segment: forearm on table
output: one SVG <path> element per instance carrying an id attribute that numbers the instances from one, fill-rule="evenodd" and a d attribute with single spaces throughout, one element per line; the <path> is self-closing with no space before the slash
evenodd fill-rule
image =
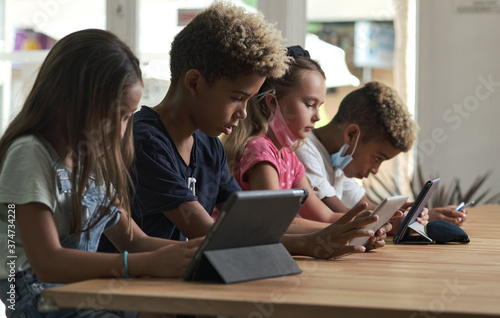
<path id="1" fill-rule="evenodd" d="M 328 223 L 313 221 L 301 218 L 294 218 L 286 233 L 289 234 L 302 234 L 311 233 L 324 228 L 328 226 L 329 225 Z"/>
<path id="2" fill-rule="evenodd" d="M 48 252 L 46 257 L 52 261 L 33 269 L 34 271 L 41 280 L 47 283 L 70 283 L 85 280 L 98 278 L 125 277 L 125 269 L 124 254 L 110 253 L 101 253 L 84 251 L 72 249 L 60 248 Z M 148 260 L 151 253 L 147 252 L 141 253 L 128 254 L 127 258 L 130 276 L 149 276 L 150 263 Z"/>
<path id="3" fill-rule="evenodd" d="M 306 250 L 307 244 L 307 240 L 305 235 L 295 234 L 287 233 L 282 237 L 281 242 L 285 247 L 291 255 L 303 255 L 308 256 L 308 254 Z"/>

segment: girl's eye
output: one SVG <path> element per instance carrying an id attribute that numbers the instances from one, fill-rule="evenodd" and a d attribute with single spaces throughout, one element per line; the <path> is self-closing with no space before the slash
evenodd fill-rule
<path id="1" fill-rule="evenodd" d="M 239 102 L 243 100 L 243 98 L 241 97 L 232 97 L 232 100 L 235 102 Z"/>

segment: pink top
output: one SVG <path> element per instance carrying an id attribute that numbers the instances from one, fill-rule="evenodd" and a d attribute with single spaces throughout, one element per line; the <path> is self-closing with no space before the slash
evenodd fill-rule
<path id="1" fill-rule="evenodd" d="M 278 173 L 280 185 L 280 189 L 290 189 L 295 187 L 301 180 L 304 177 L 305 171 L 304 167 L 293 151 L 289 148 L 282 148 L 281 154 L 271 140 L 266 136 L 261 136 L 248 142 L 242 157 L 237 164 L 236 168 L 235 179 L 243 190 L 251 190 L 248 181 L 244 174 L 256 164 L 264 161 L 271 163 Z"/>

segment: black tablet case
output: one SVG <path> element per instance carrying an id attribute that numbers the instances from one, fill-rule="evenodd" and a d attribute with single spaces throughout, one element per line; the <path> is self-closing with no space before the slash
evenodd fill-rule
<path id="1" fill-rule="evenodd" d="M 423 209 L 432 195 L 440 180 L 441 179 L 437 178 L 432 180 L 427 181 L 417 197 L 414 203 L 409 212 L 403 221 L 393 238 L 393 242 L 397 244 L 428 244 L 432 243 L 432 239 L 423 235 L 411 235 L 410 228 L 411 230 L 411 225 L 416 219 Z"/>
<path id="2" fill-rule="evenodd" d="M 300 274 L 301 270 L 280 241 L 282 237 L 298 212 L 308 194 L 307 189 L 291 189 L 289 190 L 275 190 L 241 191 L 233 193 L 226 202 L 218 218 L 212 227 L 183 274 L 183 278 L 187 280 L 202 280 L 221 281 L 225 283 L 232 283 L 257 279 L 295 274 Z"/>

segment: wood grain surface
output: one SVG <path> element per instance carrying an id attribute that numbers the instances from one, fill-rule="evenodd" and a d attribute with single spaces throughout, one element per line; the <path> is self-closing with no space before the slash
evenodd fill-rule
<path id="1" fill-rule="evenodd" d="M 125 310 L 188 314 L 236 316 L 256 318 L 261 317 L 394 317 L 500 317 L 500 206 L 480 206 L 469 209 L 468 219 L 463 228 L 471 238 L 470 244 L 394 245 L 389 239 L 385 248 L 371 252 L 351 255 L 334 260 L 316 260 L 305 258 L 295 258 L 304 272 L 299 275 L 280 277 L 227 285 L 210 283 L 186 282 L 179 279 L 153 279 L 149 278 L 121 279 L 98 279 L 71 284 L 43 291 L 41 304 L 46 306 Z"/>

